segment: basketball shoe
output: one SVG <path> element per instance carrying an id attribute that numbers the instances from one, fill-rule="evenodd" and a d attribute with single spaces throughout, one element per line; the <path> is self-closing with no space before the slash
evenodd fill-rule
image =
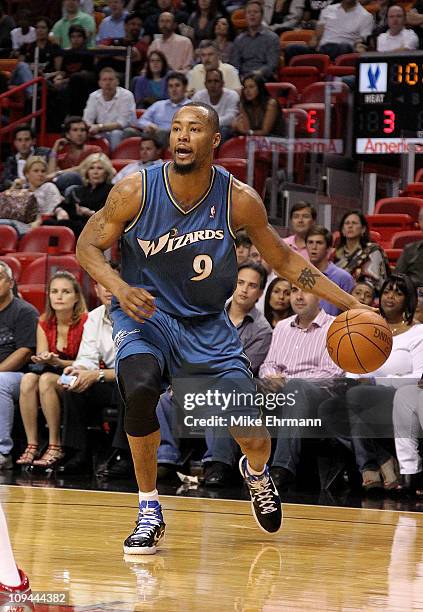
<path id="1" fill-rule="evenodd" d="M 156 501 L 142 501 L 139 506 L 139 513 L 135 528 L 133 532 L 124 542 L 124 554 L 154 554 L 158 543 L 164 538 L 165 532 L 165 525 L 162 514 L 160 502 Z"/>
<path id="2" fill-rule="evenodd" d="M 259 527 L 264 531 L 270 533 L 276 532 L 280 529 L 282 522 L 282 507 L 279 495 L 270 475 L 268 466 L 266 465 L 263 475 L 255 476 L 249 473 L 247 467 L 247 458 L 245 455 L 241 457 L 239 464 L 240 471 L 248 487 L 251 497 L 251 502 L 253 515 Z"/>
<path id="3" fill-rule="evenodd" d="M 31 591 L 28 578 L 22 570 L 18 569 L 19 575 L 21 579 L 21 584 L 17 586 L 13 587 L 5 585 L 0 582 L 0 608 L 1 612 L 26 612 L 33 611 L 34 607 L 30 599 Z"/>

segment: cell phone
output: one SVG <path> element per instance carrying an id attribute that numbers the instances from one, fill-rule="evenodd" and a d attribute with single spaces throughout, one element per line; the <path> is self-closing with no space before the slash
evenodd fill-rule
<path id="1" fill-rule="evenodd" d="M 59 379 L 60 383 L 67 386 L 72 387 L 75 383 L 77 379 L 77 376 L 73 375 L 67 375 L 63 373 L 62 374 Z"/>

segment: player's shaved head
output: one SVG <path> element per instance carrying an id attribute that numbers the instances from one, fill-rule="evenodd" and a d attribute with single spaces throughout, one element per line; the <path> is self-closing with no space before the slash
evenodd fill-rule
<path id="1" fill-rule="evenodd" d="M 219 117 L 215 109 L 211 106 L 206 103 L 198 102 L 190 102 L 177 112 L 178 115 L 183 112 L 187 108 L 197 108 L 206 112 L 203 114 L 207 114 L 207 120 L 211 128 L 214 133 L 219 132 Z"/>

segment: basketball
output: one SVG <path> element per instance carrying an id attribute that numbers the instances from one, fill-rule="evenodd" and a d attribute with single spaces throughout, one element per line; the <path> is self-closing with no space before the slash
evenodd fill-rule
<path id="1" fill-rule="evenodd" d="M 327 339 L 327 349 L 330 357 L 344 371 L 357 374 L 363 374 L 375 371 L 385 363 L 392 351 L 392 333 L 386 321 L 379 315 L 374 312 L 363 309 L 352 309 L 338 315 L 328 330 Z"/>

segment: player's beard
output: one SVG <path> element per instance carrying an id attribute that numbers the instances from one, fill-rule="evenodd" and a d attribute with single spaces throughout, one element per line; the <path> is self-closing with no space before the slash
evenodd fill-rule
<path id="1" fill-rule="evenodd" d="M 197 164 L 195 160 L 188 164 L 179 164 L 178 162 L 174 161 L 173 163 L 173 167 L 174 171 L 178 174 L 185 175 L 190 173 L 196 169 L 197 168 Z"/>

